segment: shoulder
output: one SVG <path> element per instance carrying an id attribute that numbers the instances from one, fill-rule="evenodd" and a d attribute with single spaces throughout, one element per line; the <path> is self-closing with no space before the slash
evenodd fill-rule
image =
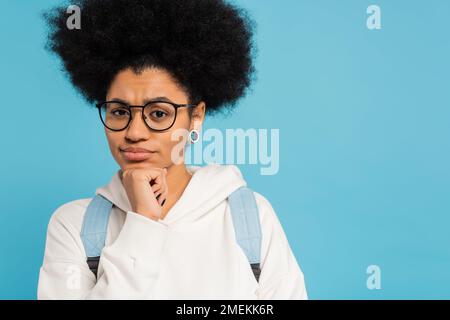
<path id="1" fill-rule="evenodd" d="M 80 233 L 86 209 L 92 198 L 87 198 L 85 199 L 79 199 L 65 203 L 56 208 L 50 218 L 47 228 L 45 259 L 54 261 L 65 260 L 82 259 L 84 256 L 84 252 L 83 245 L 81 240 Z"/>
<path id="2" fill-rule="evenodd" d="M 63 204 L 56 208 L 50 218 L 48 226 L 49 230 L 53 228 L 64 227 L 62 228 L 68 229 L 81 230 L 81 228 L 86 210 L 92 198 L 85 198 L 71 201 Z"/>
<path id="3" fill-rule="evenodd" d="M 259 217 L 260 222 L 262 227 L 266 229 L 270 227 L 280 227 L 280 223 L 276 213 L 273 207 L 267 198 L 261 194 L 247 187 L 247 189 L 251 191 L 250 195 L 251 194 L 255 200 L 257 206 Z"/>
<path id="4" fill-rule="evenodd" d="M 268 224 L 272 226 L 272 227 L 277 226 L 281 226 L 280 223 L 279 219 L 272 205 L 266 197 L 259 193 L 253 190 L 253 194 L 255 198 L 255 200 L 257 204 L 260 217 L 260 220 L 262 225 L 266 225 Z"/>
<path id="5" fill-rule="evenodd" d="M 282 247 L 287 248 L 289 247 L 289 242 L 285 232 L 278 215 L 274 209 L 272 205 L 266 197 L 261 194 L 257 192 L 253 191 L 258 208 L 261 228 L 262 238 L 262 249 L 263 253 L 267 251 L 271 248 L 281 249 Z"/>

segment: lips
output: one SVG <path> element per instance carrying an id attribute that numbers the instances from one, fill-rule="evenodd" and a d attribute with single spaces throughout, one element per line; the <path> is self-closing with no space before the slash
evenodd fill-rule
<path id="1" fill-rule="evenodd" d="M 131 161 L 143 161 L 148 159 L 154 155 L 156 153 L 147 149 L 141 148 L 128 147 L 130 148 L 125 148 L 121 149 L 121 152 L 126 160 Z"/>
<path id="2" fill-rule="evenodd" d="M 140 153 L 152 152 L 152 151 L 147 149 L 141 148 L 132 147 L 129 147 L 125 148 L 121 148 L 121 151 L 129 152 Z"/>

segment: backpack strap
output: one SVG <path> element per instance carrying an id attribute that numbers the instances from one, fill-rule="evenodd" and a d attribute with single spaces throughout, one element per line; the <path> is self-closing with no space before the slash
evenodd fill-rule
<path id="1" fill-rule="evenodd" d="M 252 190 L 246 187 L 241 187 L 230 194 L 228 198 L 232 219 L 234 226 L 237 242 L 249 260 L 253 273 L 258 282 L 261 271 L 260 266 L 261 244 L 262 238 L 258 207 Z M 87 259 L 87 263 L 91 271 L 97 276 L 98 266 L 101 252 L 105 244 L 109 219 L 112 207 L 112 203 L 101 195 L 96 195 L 91 201 L 87 208 L 84 218 L 81 233 L 81 239 L 83 243 Z"/>
<path id="2" fill-rule="evenodd" d="M 229 195 L 228 199 L 237 241 L 247 257 L 250 263 L 254 276 L 259 283 L 259 277 L 261 272 L 260 265 L 261 247 L 262 235 L 258 209 L 255 197 L 253 191 L 246 187 L 241 187 Z"/>
<path id="3" fill-rule="evenodd" d="M 87 263 L 91 271 L 97 276 L 98 266 L 101 252 L 105 244 L 105 242 L 110 213 L 112 208 L 112 203 L 101 195 L 96 195 L 91 201 L 88 206 L 84 218 L 81 233 L 81 239 L 83 243 L 87 259 Z"/>

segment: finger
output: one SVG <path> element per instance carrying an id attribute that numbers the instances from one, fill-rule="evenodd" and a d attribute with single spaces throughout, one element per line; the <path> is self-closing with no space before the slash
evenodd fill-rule
<path id="1" fill-rule="evenodd" d="M 159 205 L 160 203 L 160 206 L 163 206 L 167 198 L 168 193 L 166 192 L 164 192 L 164 194 L 163 192 L 158 200 Z"/>
<path id="2" fill-rule="evenodd" d="M 162 202 L 164 201 L 163 194 L 161 194 L 157 197 L 157 201 L 160 206 L 162 206 Z"/>
<path id="3" fill-rule="evenodd" d="M 167 170 L 162 174 L 163 185 L 167 188 L 168 186 L 167 182 L 167 178 L 166 174 Z"/>
<path id="4" fill-rule="evenodd" d="M 162 203 L 167 197 L 167 192 L 162 192 L 158 195 L 157 200 L 160 205 L 162 205 Z"/>
<path id="5" fill-rule="evenodd" d="M 166 176 L 164 171 L 161 171 L 161 173 L 156 180 L 157 182 L 155 189 L 155 191 L 164 192 L 164 191 L 167 187 L 167 185 Z"/>
<path id="6" fill-rule="evenodd" d="M 162 169 L 156 168 L 153 168 L 145 170 L 145 175 L 147 180 L 148 178 L 148 181 L 156 183 L 161 183 L 161 177 L 164 171 Z"/>
<path id="7" fill-rule="evenodd" d="M 167 185 L 167 184 L 164 178 L 161 178 L 161 181 L 157 183 L 156 183 L 151 187 L 154 193 L 160 192 L 158 193 L 160 193 L 166 189 Z"/>
<path id="8" fill-rule="evenodd" d="M 167 186 L 160 185 L 162 186 L 158 186 L 157 191 L 154 192 L 155 197 L 159 200 L 161 195 L 165 193 L 167 193 Z"/>
<path id="9" fill-rule="evenodd" d="M 154 180 L 156 185 L 159 185 L 163 187 L 167 184 L 166 179 L 166 175 L 165 170 L 158 170 L 159 173 Z"/>
<path id="10" fill-rule="evenodd" d="M 161 198 L 159 197 L 167 188 L 167 183 L 165 178 L 166 172 L 166 170 L 157 168 L 153 168 L 153 169 L 147 171 L 147 176 L 152 178 L 151 182 L 150 180 L 150 185 L 153 192 L 156 198 L 159 200 Z"/>
<path id="11" fill-rule="evenodd" d="M 159 205 L 162 207 L 165 203 L 166 202 L 166 198 L 161 198 L 161 201 L 159 201 Z"/>
<path id="12" fill-rule="evenodd" d="M 165 187 L 166 188 L 161 188 L 160 190 L 155 193 L 155 196 L 158 198 L 160 195 L 168 193 L 167 192 L 167 188 Z"/>
<path id="13" fill-rule="evenodd" d="M 161 179 L 160 175 L 156 175 L 158 176 L 153 177 L 148 181 L 150 181 L 150 185 L 153 186 L 157 185 L 161 185 L 162 181 L 162 177 Z"/>
<path id="14" fill-rule="evenodd" d="M 164 187 L 160 184 L 156 184 L 151 187 L 151 188 L 153 192 L 155 195 L 159 193 L 161 193 L 161 192 L 163 188 Z"/>

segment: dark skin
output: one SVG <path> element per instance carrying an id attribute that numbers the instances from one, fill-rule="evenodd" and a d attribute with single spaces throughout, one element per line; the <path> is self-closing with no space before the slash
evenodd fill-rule
<path id="1" fill-rule="evenodd" d="M 187 171 L 184 161 L 175 164 L 172 155 L 172 150 L 180 144 L 180 139 L 173 139 L 172 135 L 175 130 L 183 129 L 187 132 L 193 129 L 200 131 L 205 115 L 206 106 L 204 102 L 200 102 L 190 113 L 188 108 L 179 108 L 174 125 L 166 131 L 158 132 L 150 130 L 141 115 L 141 109 L 135 108 L 131 109 L 133 119 L 124 131 L 113 131 L 105 128 L 105 132 L 112 155 L 121 168 L 120 177 L 131 205 L 132 211 L 155 220 L 164 219 L 168 212 L 181 196 L 189 182 L 192 175 Z M 160 97 L 165 97 L 176 104 L 189 104 L 189 99 L 187 93 L 167 71 L 157 68 L 148 68 L 143 70 L 141 74 L 136 74 L 130 69 L 125 69 L 117 74 L 108 90 L 106 100 L 110 101 L 119 99 L 131 105 L 143 105 L 145 100 Z M 125 147 L 131 147 L 142 148 L 154 151 L 148 159 L 141 161 L 129 161 L 120 150 Z M 184 136 L 184 142 L 188 137 Z"/>

